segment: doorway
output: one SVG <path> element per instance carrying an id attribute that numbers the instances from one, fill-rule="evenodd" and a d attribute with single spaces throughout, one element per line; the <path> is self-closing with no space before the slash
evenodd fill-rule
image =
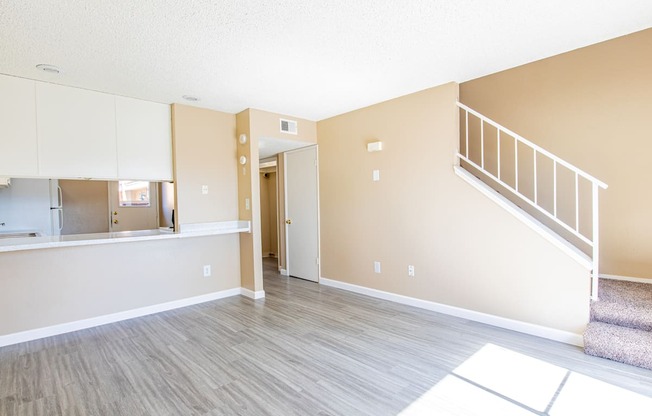
<path id="1" fill-rule="evenodd" d="M 278 217 L 277 200 L 278 196 L 277 187 L 277 175 L 275 163 L 274 166 L 262 167 L 259 172 L 260 176 L 261 236 L 261 241 L 263 258 L 277 258 L 278 254 Z"/>
<path id="2" fill-rule="evenodd" d="M 109 189 L 110 231 L 114 232 L 159 229 L 158 191 L 158 187 L 156 183 L 152 183 L 145 181 L 119 181 L 117 182 L 109 182 L 108 189 Z"/>

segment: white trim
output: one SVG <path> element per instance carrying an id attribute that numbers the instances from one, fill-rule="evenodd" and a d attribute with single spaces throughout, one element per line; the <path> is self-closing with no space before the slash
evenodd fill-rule
<path id="1" fill-rule="evenodd" d="M 212 222 L 204 223 L 183 223 L 179 225 L 181 231 L 180 232 L 184 234 L 189 234 L 193 233 L 210 235 L 215 234 L 223 234 L 244 232 L 251 233 L 251 222 L 246 220 L 235 220 L 233 221 Z"/>
<path id="2" fill-rule="evenodd" d="M 271 161 L 259 163 L 259 169 L 263 169 L 271 167 L 277 167 L 277 162 L 278 161 L 274 160 L 272 161 Z"/>
<path id="3" fill-rule="evenodd" d="M 573 345 L 579 346 L 583 346 L 583 339 L 582 335 L 525 322 L 457 307 L 401 295 L 321 277 L 319 282 L 324 285 L 406 305 L 441 313 L 490 325 L 540 337 Z"/>
<path id="4" fill-rule="evenodd" d="M 606 279 L 624 281 L 625 281 L 648 284 L 652 284 L 652 278 L 633 277 L 627 276 L 615 275 L 605 274 L 601 274 L 599 278 Z"/>
<path id="5" fill-rule="evenodd" d="M 244 289 L 239 287 L 231 289 L 168 302 L 139 308 L 91 318 L 26 331 L 0 336 L 0 347 L 38 339 L 94 327 L 130 319 L 202 303 L 242 294 Z"/>
<path id="6" fill-rule="evenodd" d="M 589 174 L 562 159 L 507 128 L 458 101 L 456 105 L 469 113 L 473 114 L 474 116 L 498 129 L 503 131 L 516 140 L 533 149 L 537 152 L 542 154 L 572 171 L 578 173 L 591 182 L 598 185 L 603 189 L 607 189 L 608 185 Z"/>
<path id="7" fill-rule="evenodd" d="M 146 241 L 186 238 L 230 234 L 244 232 L 251 232 L 250 221 L 235 220 L 222 222 L 195 224 L 180 224 L 181 231 L 176 233 L 166 229 L 144 230 L 101 233 L 45 236 L 33 237 L 0 239 L 0 252 L 5 252 L 66 247 L 70 247 Z"/>
<path id="8" fill-rule="evenodd" d="M 255 300 L 265 298 L 265 292 L 262 290 L 253 292 L 251 289 L 241 288 L 241 295 Z"/>
<path id="9" fill-rule="evenodd" d="M 523 210 L 477 178 L 465 169 L 457 165 L 453 168 L 457 175 L 495 203 L 500 206 L 519 220 L 576 261 L 590 271 L 593 267 L 591 258 L 537 220 Z"/>
<path id="10" fill-rule="evenodd" d="M 280 268 L 279 271 L 281 275 L 285 276 L 289 276 L 289 272 L 286 269 Z"/>

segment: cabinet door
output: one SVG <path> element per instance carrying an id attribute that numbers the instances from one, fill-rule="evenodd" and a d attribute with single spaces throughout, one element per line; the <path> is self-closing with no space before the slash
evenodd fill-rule
<path id="1" fill-rule="evenodd" d="M 170 106 L 146 101 L 123 97 L 116 97 L 116 127 L 117 131 L 118 175 L 120 179 L 134 179 L 154 181 L 159 180 L 172 180 L 172 155 Z"/>
<path id="2" fill-rule="evenodd" d="M 117 179 L 117 163 L 115 117 L 115 100 L 113 96 L 92 91 L 39 82 L 36 82 L 39 170 L 39 176 L 58 178 L 78 178 Z"/>
<path id="3" fill-rule="evenodd" d="M 29 177 L 38 176 L 37 153 L 36 116 L 35 93 L 35 81 L 9 76 L 0 75 L 0 176 L 15 177 L 25 176 Z"/>

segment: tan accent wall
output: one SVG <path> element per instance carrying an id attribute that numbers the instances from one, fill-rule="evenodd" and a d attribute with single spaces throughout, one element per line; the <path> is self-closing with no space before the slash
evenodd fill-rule
<path id="1" fill-rule="evenodd" d="M 173 104 L 172 109 L 173 127 L 174 175 L 176 198 L 175 220 L 177 225 L 183 230 L 183 224 L 236 220 L 238 216 L 238 203 L 236 144 L 236 120 L 235 115 L 185 105 Z M 208 194 L 202 194 L 202 185 L 208 185 Z"/>
<path id="2" fill-rule="evenodd" d="M 458 84 L 447 84 L 319 122 L 321 239 L 323 277 L 398 294 L 468 309 L 579 334 L 588 322 L 589 275 L 588 271 L 454 174 L 453 168 L 458 142 L 458 118 L 455 103 L 458 97 Z M 383 141 L 384 151 L 372 153 L 366 152 L 366 143 L 377 140 Z M 372 182 L 373 169 L 380 169 L 380 182 Z M 374 274 L 374 261 L 381 261 L 382 274 Z M 415 265 L 416 277 L 408 277 L 407 265 Z"/>
<path id="3" fill-rule="evenodd" d="M 75 234 L 109 232 L 109 219 L 108 182 L 102 181 L 59 180 L 59 185 L 62 191 L 62 197 L 64 202 L 63 219 L 63 227 L 61 233 L 65 235 Z"/>
<path id="4" fill-rule="evenodd" d="M 608 184 L 609 189 L 600 192 L 601 273 L 638 277 L 652 277 L 652 224 L 648 208 L 652 203 L 652 193 L 648 192 L 652 143 L 649 139 L 649 122 L 652 111 L 652 29 L 646 30 L 464 83 L 460 87 L 461 101 L 537 144 L 572 163 Z M 574 187 L 565 187 L 566 194 L 574 192 Z"/>

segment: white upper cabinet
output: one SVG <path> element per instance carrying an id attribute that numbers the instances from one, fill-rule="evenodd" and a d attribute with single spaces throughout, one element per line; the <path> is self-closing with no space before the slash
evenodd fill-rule
<path id="1" fill-rule="evenodd" d="M 38 175 L 36 114 L 35 93 L 35 81 L 10 76 L 0 75 L 0 176 L 15 177 L 32 177 Z"/>
<path id="2" fill-rule="evenodd" d="M 116 125 L 114 96 L 97 92 L 45 83 L 36 82 L 36 96 L 37 112 L 39 176 L 55 178 L 73 178 L 84 177 L 98 179 L 112 179 L 117 177 Z"/>
<path id="3" fill-rule="evenodd" d="M 115 97 L 116 113 L 118 177 L 124 179 L 161 180 L 172 181 L 171 113 L 169 105 L 156 103 L 124 97 Z"/>
<path id="4" fill-rule="evenodd" d="M 120 179 L 132 179 L 155 181 L 172 181 L 171 106 L 162 104 L 9 76 L 0 75 L 0 177 L 84 178 L 113 180 Z"/>

